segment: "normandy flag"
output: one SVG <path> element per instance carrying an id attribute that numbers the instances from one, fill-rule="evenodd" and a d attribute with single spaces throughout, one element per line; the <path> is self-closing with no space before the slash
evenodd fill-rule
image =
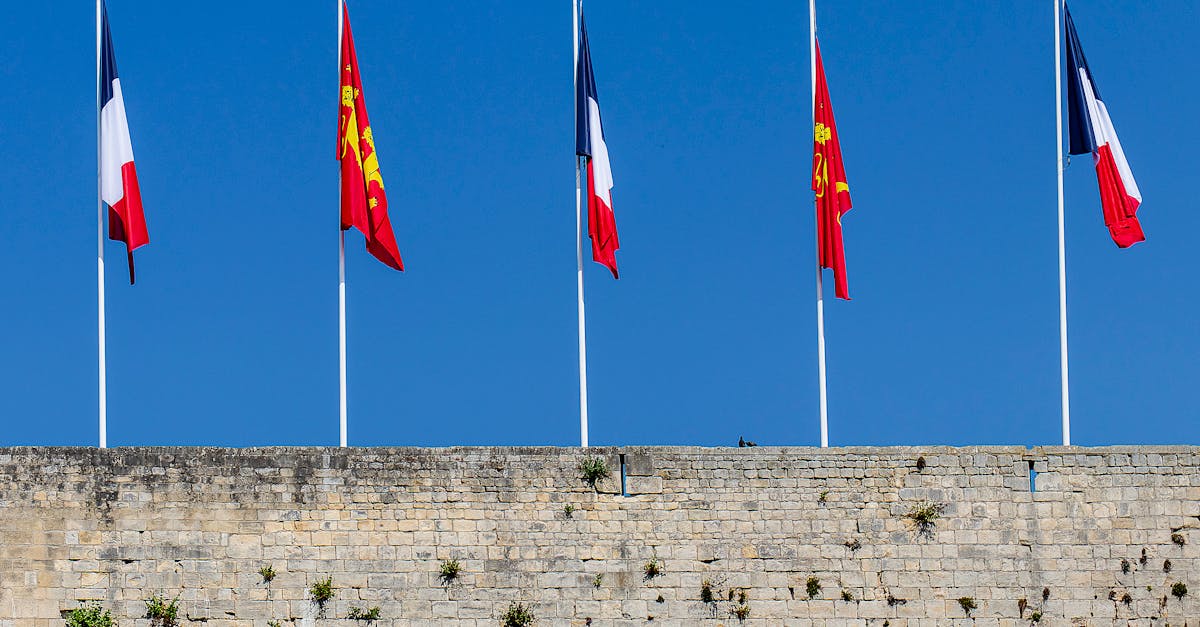
<path id="1" fill-rule="evenodd" d="M 851 209 L 851 202 L 831 103 L 818 44 L 816 50 L 816 83 L 813 176 L 812 188 L 816 197 L 819 263 L 821 268 L 831 268 L 834 272 L 837 298 L 849 300 L 843 244 L 841 219 L 843 215 Z"/>
<path id="2" fill-rule="evenodd" d="M 593 260 L 607 267 L 615 278 L 619 278 L 615 254 L 619 247 L 612 198 L 613 179 L 599 111 L 598 96 L 593 73 L 586 27 L 581 12 L 580 19 L 580 41 L 578 63 L 576 70 L 576 123 L 577 155 L 586 158 L 588 216 L 588 233 L 592 243 Z"/>
<path id="3" fill-rule="evenodd" d="M 135 283 L 133 251 L 149 242 L 120 82 L 118 75 L 106 8 L 102 3 L 101 72 L 98 104 L 100 108 L 100 160 L 101 198 L 108 207 L 109 238 L 126 243 L 130 283 Z"/>
<path id="4" fill-rule="evenodd" d="M 339 121 L 337 141 L 337 158 L 340 162 L 341 178 L 341 229 L 346 230 L 354 227 L 364 234 L 367 251 L 385 264 L 397 270 L 404 269 L 387 210 L 387 201 L 372 133 L 362 92 L 362 86 L 347 8 L 343 5 L 343 35 L 341 45 L 341 67 Z"/>
<path id="5" fill-rule="evenodd" d="M 1100 95 L 1081 47 L 1071 15 L 1064 4 L 1066 28 L 1066 48 L 1069 101 L 1070 155 L 1092 153 L 1097 174 L 1105 224 L 1118 247 L 1125 248 L 1146 239 L 1136 215 L 1142 198 L 1117 136 L 1106 106 Z"/>

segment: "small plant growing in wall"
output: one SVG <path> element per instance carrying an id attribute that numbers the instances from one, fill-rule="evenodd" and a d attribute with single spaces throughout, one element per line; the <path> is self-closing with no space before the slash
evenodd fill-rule
<path id="1" fill-rule="evenodd" d="M 579 465 L 579 470 L 582 475 L 582 479 L 590 486 L 595 488 L 597 483 L 609 475 L 609 469 L 607 463 L 604 458 L 596 456 L 591 456 L 583 459 Z"/>
<path id="2" fill-rule="evenodd" d="M 365 610 L 358 607 L 351 607 L 347 615 L 348 619 L 360 621 L 371 622 L 378 620 L 380 617 L 381 612 L 380 608 L 376 606 Z"/>
<path id="3" fill-rule="evenodd" d="M 818 495 L 817 502 L 822 505 L 827 504 L 828 498 L 830 491 L 828 490 L 822 490 Z"/>
<path id="4" fill-rule="evenodd" d="M 841 599 L 844 601 L 851 602 L 855 600 L 855 598 L 851 590 L 845 589 L 841 589 Z"/>
<path id="5" fill-rule="evenodd" d="M 645 580 L 649 580 L 662 574 L 663 572 L 663 568 L 662 564 L 657 557 L 653 557 L 643 566 L 644 578 Z"/>
<path id="6" fill-rule="evenodd" d="M 457 579 L 461 572 L 461 565 L 459 561 L 455 559 L 449 559 L 443 561 L 440 566 L 439 577 L 444 584 L 448 585 Z"/>
<path id="7" fill-rule="evenodd" d="M 268 627 L 281 627 L 281 622 L 277 620 L 268 620 L 267 623 Z"/>
<path id="8" fill-rule="evenodd" d="M 80 606 L 70 611 L 66 616 L 66 623 L 67 627 L 114 627 L 115 624 L 110 612 L 102 608 L 97 602 L 91 602 Z"/>
<path id="9" fill-rule="evenodd" d="M 806 582 L 806 592 L 809 599 L 815 599 L 822 589 L 819 578 L 815 576 L 809 576 Z"/>
<path id="10" fill-rule="evenodd" d="M 957 600 L 960 606 L 968 617 L 970 617 L 972 611 L 978 608 L 976 601 L 973 597 L 962 597 Z"/>
<path id="11" fill-rule="evenodd" d="M 598 589 L 602 586 L 604 577 L 604 573 L 599 573 L 594 576 L 592 583 L 593 587 Z"/>
<path id="12" fill-rule="evenodd" d="M 1034 623 L 1039 623 L 1043 617 L 1043 612 L 1040 610 L 1035 610 L 1031 615 L 1030 620 Z"/>
<path id="13" fill-rule="evenodd" d="M 145 618 L 150 619 L 151 625 L 158 627 L 173 627 L 177 624 L 178 606 L 178 600 L 168 600 L 157 595 L 145 601 L 146 611 Z"/>
<path id="14" fill-rule="evenodd" d="M 318 607 L 319 615 L 323 617 L 326 609 L 326 604 L 336 595 L 332 585 L 332 576 L 319 580 L 313 583 L 309 590 L 309 595 L 312 602 Z"/>
<path id="15" fill-rule="evenodd" d="M 1182 534 L 1174 531 L 1171 535 L 1171 541 L 1178 546 L 1182 546 L 1186 544 L 1186 539 Z"/>
<path id="16" fill-rule="evenodd" d="M 518 602 L 511 602 L 508 608 L 501 616 L 500 620 L 502 627 L 529 627 L 536 620 L 530 608 Z"/>
<path id="17" fill-rule="evenodd" d="M 1171 594 L 1178 599 L 1181 599 L 1188 594 L 1188 589 L 1186 585 L 1182 582 L 1175 582 L 1171 587 Z"/>
<path id="18" fill-rule="evenodd" d="M 940 518 L 945 509 L 945 504 L 931 502 L 924 502 L 912 507 L 905 517 L 912 521 L 920 535 L 925 536 L 931 536 L 936 527 L 937 520 Z"/>
<path id="19" fill-rule="evenodd" d="M 276 576 L 276 573 L 271 564 L 261 566 L 258 572 L 264 584 L 270 584 Z"/>
<path id="20" fill-rule="evenodd" d="M 573 514 L 576 510 L 576 507 L 572 504 L 569 503 L 563 506 L 563 512 L 564 518 L 569 519 L 573 518 Z"/>

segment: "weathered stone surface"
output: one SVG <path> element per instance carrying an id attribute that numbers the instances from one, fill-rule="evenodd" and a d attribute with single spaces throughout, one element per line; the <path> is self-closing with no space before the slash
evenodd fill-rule
<path id="1" fill-rule="evenodd" d="M 146 625 L 144 601 L 154 595 L 179 599 L 183 624 L 229 627 L 344 624 L 352 608 L 379 607 L 382 626 L 451 625 L 494 626 L 511 601 L 529 605 L 541 626 L 591 625 L 741 625 L 790 625 L 1029 625 L 1034 612 L 1042 612 L 1041 625 L 1182 625 L 1200 618 L 1200 449 L 1191 447 L 755 448 L 636 447 L 625 449 L 494 448 L 392 449 L 258 448 L 0 449 L 0 627 L 59 627 L 62 612 L 96 599 L 126 627 Z M 580 478 L 579 461 L 586 455 L 604 455 L 612 472 L 595 489 Z M 307 590 L 329 576 L 336 592 L 321 618 Z M 924 505 L 942 506 L 924 530 L 911 516 Z M 450 582 L 439 577 L 441 563 L 458 559 L 463 571 Z M 258 573 L 268 563 L 277 575 L 268 585 Z M 1190 587 L 1183 599 L 1171 595 L 1177 581 Z M 959 599 L 973 599 L 970 623 Z M 821 586 L 811 598 L 806 587 L 810 576 Z M 707 581 L 714 601 L 700 600 Z M 661 572 L 648 577 L 652 560 Z"/>

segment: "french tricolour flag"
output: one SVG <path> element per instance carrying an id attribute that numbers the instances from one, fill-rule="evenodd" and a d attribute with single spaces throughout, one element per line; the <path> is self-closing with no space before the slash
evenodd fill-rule
<path id="1" fill-rule="evenodd" d="M 593 260 L 609 268 L 615 279 L 618 275 L 615 253 L 619 247 L 612 198 L 613 179 L 602 126 L 586 28 L 581 12 L 580 19 L 580 42 L 576 73 L 576 104 L 577 156 L 585 156 L 587 165 L 588 231 L 592 242 Z"/>
<path id="2" fill-rule="evenodd" d="M 1081 47 L 1071 15 L 1065 11 L 1066 45 L 1069 100 L 1070 155 L 1092 153 L 1095 162 L 1105 222 L 1115 243 L 1123 249 L 1146 239 L 1135 213 L 1141 202 L 1141 195 L 1119 141 L 1105 104 L 1101 97 Z"/>
<path id="3" fill-rule="evenodd" d="M 133 251 L 149 242 L 137 177 L 120 82 L 118 77 L 106 8 L 102 8 L 102 30 L 101 71 L 98 102 L 100 107 L 100 157 L 101 199 L 109 208 L 109 238 L 126 243 L 131 285 L 134 281 Z"/>

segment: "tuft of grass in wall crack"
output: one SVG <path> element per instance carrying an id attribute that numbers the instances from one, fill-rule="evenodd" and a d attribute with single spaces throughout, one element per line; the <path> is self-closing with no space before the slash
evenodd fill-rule
<path id="1" fill-rule="evenodd" d="M 529 627 L 536 620 L 530 608 L 521 603 L 511 601 L 509 606 L 501 616 L 500 620 L 502 627 Z"/>
<path id="2" fill-rule="evenodd" d="M 259 568 L 258 573 L 262 579 L 262 583 L 266 584 L 270 584 L 276 576 L 276 573 L 272 565 L 266 564 Z"/>
<path id="3" fill-rule="evenodd" d="M 1171 587 L 1171 594 L 1178 599 L 1181 599 L 1188 594 L 1188 589 L 1186 585 L 1182 582 L 1175 582 Z"/>
<path id="4" fill-rule="evenodd" d="M 819 578 L 815 576 L 809 576 L 806 581 L 806 593 L 810 600 L 815 599 L 822 589 Z"/>
<path id="5" fill-rule="evenodd" d="M 1035 610 L 1031 615 L 1030 620 L 1034 623 L 1039 623 L 1043 617 L 1043 612 L 1040 610 Z"/>
<path id="6" fill-rule="evenodd" d="M 324 617 L 327 603 L 336 595 L 332 585 L 332 577 L 330 576 L 323 580 L 319 580 L 313 583 L 309 590 L 309 595 L 311 600 L 318 608 L 318 615 Z"/>
<path id="7" fill-rule="evenodd" d="M 146 611 L 145 618 L 150 619 L 150 624 L 155 627 L 174 627 L 177 625 L 178 607 L 178 600 L 168 600 L 162 597 L 156 595 L 145 601 Z"/>
<path id="8" fill-rule="evenodd" d="M 936 527 L 936 523 L 941 517 L 946 507 L 945 504 L 926 501 L 912 507 L 905 517 L 913 522 L 919 535 L 927 537 L 931 536 Z"/>
<path id="9" fill-rule="evenodd" d="M 701 583 L 700 600 L 705 603 L 713 603 L 715 600 L 711 582 L 706 579 Z"/>
<path id="10" fill-rule="evenodd" d="M 604 573 L 599 573 L 594 576 L 592 583 L 593 587 L 598 589 L 602 586 L 604 578 Z"/>
<path id="11" fill-rule="evenodd" d="M 957 600 L 960 606 L 969 618 L 972 612 L 978 608 L 976 601 L 973 597 L 962 597 Z"/>
<path id="12" fill-rule="evenodd" d="M 448 585 L 456 580 L 461 573 L 461 565 L 459 561 L 455 559 L 447 559 L 441 563 L 439 571 L 439 577 L 443 584 Z"/>
<path id="13" fill-rule="evenodd" d="M 380 617 L 381 611 L 378 605 L 365 610 L 358 607 L 350 607 L 347 618 L 351 620 L 370 622 L 377 621 Z"/>
<path id="14" fill-rule="evenodd" d="M 823 505 L 827 503 L 830 490 L 822 490 L 819 494 L 817 500 L 819 504 Z"/>
<path id="15" fill-rule="evenodd" d="M 657 557 L 653 557 L 643 566 L 644 580 L 649 580 L 655 578 L 663 573 L 663 568 L 662 564 Z"/>
<path id="16" fill-rule="evenodd" d="M 855 600 L 855 598 L 851 590 L 845 589 L 841 589 L 841 599 L 847 602 L 851 602 Z"/>
<path id="17" fill-rule="evenodd" d="M 67 627 L 114 627 L 115 624 L 110 612 L 102 607 L 96 602 L 89 602 L 78 607 L 70 611 L 66 616 L 66 623 Z"/>
<path id="18" fill-rule="evenodd" d="M 573 518 L 573 514 L 576 510 L 576 507 L 572 504 L 569 503 L 563 506 L 563 512 L 564 518 L 569 519 Z"/>
<path id="19" fill-rule="evenodd" d="M 582 480 L 595 489 L 598 483 L 609 475 L 609 468 L 604 458 L 596 456 L 590 456 L 583 459 L 579 465 Z"/>

